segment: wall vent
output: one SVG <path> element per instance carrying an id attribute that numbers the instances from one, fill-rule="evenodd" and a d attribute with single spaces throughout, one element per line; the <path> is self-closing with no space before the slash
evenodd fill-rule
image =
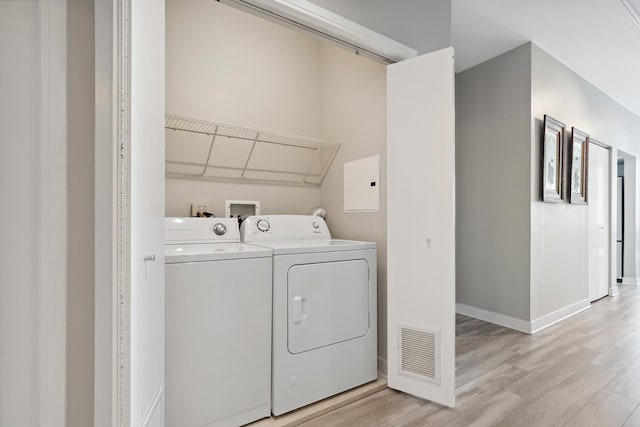
<path id="1" fill-rule="evenodd" d="M 417 378 L 438 384 L 441 384 L 441 363 L 440 340 L 440 331 L 430 330 L 411 327 L 404 325 L 398 325 L 398 349 L 399 373 Z"/>

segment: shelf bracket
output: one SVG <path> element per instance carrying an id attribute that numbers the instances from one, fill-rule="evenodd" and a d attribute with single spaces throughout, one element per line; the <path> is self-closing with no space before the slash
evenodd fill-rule
<path id="1" fill-rule="evenodd" d="M 321 145 L 315 149 L 315 152 L 310 162 L 305 174 L 302 179 L 302 183 L 307 183 L 307 179 L 320 152 L 323 148 L 323 144 L 319 144 Z"/>
<path id="2" fill-rule="evenodd" d="M 217 135 L 218 130 L 218 126 L 216 125 L 213 133 L 208 153 L 204 166 L 203 170 L 200 174 L 200 176 L 205 176 L 208 169 L 214 145 Z"/>
<path id="3" fill-rule="evenodd" d="M 242 179 L 244 179 L 244 176 L 248 165 L 250 161 L 255 148 L 258 141 L 259 140 L 260 132 L 257 132 L 252 144 L 251 148 L 246 160 L 242 169 L 241 178 Z"/>

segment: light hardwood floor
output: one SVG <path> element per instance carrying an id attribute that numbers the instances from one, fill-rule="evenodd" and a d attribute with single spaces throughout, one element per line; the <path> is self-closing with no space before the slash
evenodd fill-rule
<path id="1" fill-rule="evenodd" d="M 605 298 L 593 304 L 591 309 L 531 336 L 464 316 L 457 316 L 457 370 L 456 409 L 448 409 L 403 393 L 387 389 L 309 421 L 304 426 L 514 426 L 626 426 L 640 426 L 640 287 L 629 287 L 616 298 Z"/>

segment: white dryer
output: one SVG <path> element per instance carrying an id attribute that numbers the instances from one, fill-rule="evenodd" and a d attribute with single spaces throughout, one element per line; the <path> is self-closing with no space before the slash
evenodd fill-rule
<path id="1" fill-rule="evenodd" d="M 321 217 L 289 215 L 248 217 L 242 224 L 241 235 L 243 241 L 273 250 L 272 414 L 279 415 L 376 379 L 377 375 L 377 268 L 375 243 L 332 239 L 325 221 Z"/>
<path id="2" fill-rule="evenodd" d="M 270 415 L 272 257 L 270 250 L 240 243 L 237 220 L 226 218 L 165 218 L 166 317 L 165 367 L 166 397 L 166 426 L 172 427 L 219 426 L 238 426 Z"/>

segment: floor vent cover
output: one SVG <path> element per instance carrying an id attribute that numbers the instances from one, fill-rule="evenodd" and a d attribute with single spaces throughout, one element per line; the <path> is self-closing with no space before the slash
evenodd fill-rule
<path id="1" fill-rule="evenodd" d="M 440 384 L 441 380 L 440 371 L 440 331 L 420 329 L 403 325 L 398 325 L 398 347 L 399 373 L 418 378 L 435 383 Z"/>

